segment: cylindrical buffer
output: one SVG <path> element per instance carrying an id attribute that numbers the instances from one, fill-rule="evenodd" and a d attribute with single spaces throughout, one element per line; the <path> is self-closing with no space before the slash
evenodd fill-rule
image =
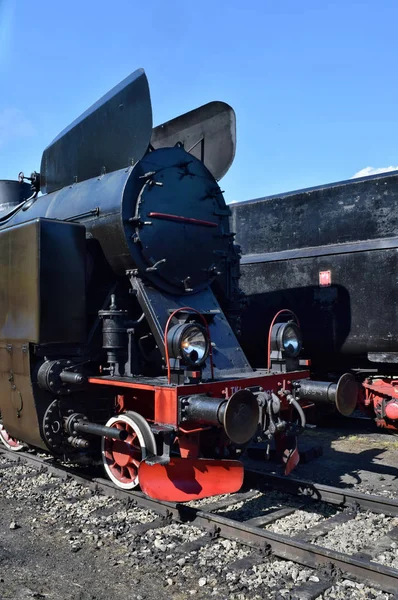
<path id="1" fill-rule="evenodd" d="M 194 423 L 200 425 L 215 425 L 222 426 L 230 440 L 236 444 L 244 444 L 248 442 L 256 432 L 259 420 L 259 407 L 256 398 L 250 390 L 239 390 L 232 395 L 228 400 L 221 398 L 214 398 L 204 395 L 194 395 L 181 399 L 180 410 L 180 421 Z"/>
<path id="2" fill-rule="evenodd" d="M 323 403 L 334 404 L 340 413 L 345 416 L 349 416 L 355 410 L 357 403 L 359 391 L 359 385 L 354 376 L 347 373 L 340 377 L 337 383 L 317 381 L 306 379 L 299 380 L 294 383 L 299 395 L 300 399 L 305 399 L 313 402 L 317 404 Z"/>
<path id="3" fill-rule="evenodd" d="M 298 381 L 300 398 L 304 398 L 312 401 L 315 403 L 328 403 L 335 404 L 337 384 L 329 382 L 315 381 L 306 379 Z"/>
<path id="4" fill-rule="evenodd" d="M 222 398 L 214 398 L 204 395 L 194 395 L 183 399 L 182 398 L 181 405 L 182 406 L 181 413 L 181 420 L 184 421 L 194 422 L 199 425 L 219 425 L 220 423 L 218 416 L 221 406 L 226 403 L 226 400 Z"/>

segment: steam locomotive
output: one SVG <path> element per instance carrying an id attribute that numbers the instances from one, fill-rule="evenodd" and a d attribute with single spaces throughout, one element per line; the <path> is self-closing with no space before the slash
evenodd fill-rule
<path id="1" fill-rule="evenodd" d="M 298 463 L 297 436 L 305 425 L 305 398 L 337 403 L 343 411 L 349 410 L 356 398 L 355 380 L 349 375 L 337 385 L 310 381 L 309 372 L 300 365 L 301 332 L 294 319 L 275 323 L 272 333 L 272 365 L 264 371 L 253 370 L 239 342 L 242 294 L 239 288 L 239 252 L 229 225 L 230 212 L 217 181 L 228 171 L 235 154 L 235 114 L 229 105 L 215 101 L 152 129 L 152 113 L 147 77 L 139 69 L 109 92 L 55 138 L 43 152 L 40 171 L 27 178 L 21 173 L 18 182 L 2 181 L 0 187 L 0 406 L 2 421 L 0 437 L 9 449 L 19 450 L 26 444 L 74 462 L 102 463 L 109 478 L 120 488 L 131 489 L 139 484 L 145 493 L 159 499 L 181 501 L 238 490 L 243 481 L 243 466 L 237 457 L 251 440 L 275 440 L 289 472 Z"/>
<path id="2" fill-rule="evenodd" d="M 266 345 L 260 333 L 268 327 L 276 310 L 282 306 L 294 312 L 301 322 L 305 354 L 311 359 L 313 376 L 332 381 L 347 371 L 354 375 L 360 386 L 357 406 L 382 427 L 398 430 L 398 337 L 397 284 L 398 173 L 391 172 L 230 205 L 232 212 L 231 222 L 243 251 L 241 287 L 248 297 L 248 308 L 242 316 L 243 332 L 242 344 L 253 364 L 260 364 L 266 352 Z"/>

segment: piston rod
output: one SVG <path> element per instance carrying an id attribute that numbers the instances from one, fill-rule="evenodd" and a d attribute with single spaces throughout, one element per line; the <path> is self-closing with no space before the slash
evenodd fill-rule
<path id="1" fill-rule="evenodd" d="M 75 433 L 79 433 L 83 435 L 88 434 L 101 436 L 119 440 L 124 441 L 128 436 L 127 430 L 120 430 L 113 427 L 109 427 L 93 423 L 83 420 L 76 420 L 72 426 Z"/>

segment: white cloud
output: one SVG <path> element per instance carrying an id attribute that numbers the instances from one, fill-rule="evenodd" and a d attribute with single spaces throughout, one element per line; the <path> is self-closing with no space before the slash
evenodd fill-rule
<path id="1" fill-rule="evenodd" d="M 388 167 L 383 167 L 379 168 L 367 167 L 359 171 L 352 176 L 351 179 L 373 175 L 382 173 L 386 172 L 390 172 L 398 170 L 398 166 L 390 166 Z"/>
<path id="2" fill-rule="evenodd" d="M 23 138 L 30 137 L 36 134 L 36 130 L 34 127 L 32 122 L 27 119 L 23 112 L 19 109 L 14 107 L 9 108 L 3 108 L 0 112 L 0 147 L 4 147 L 8 143 L 17 138 L 19 139 Z"/>

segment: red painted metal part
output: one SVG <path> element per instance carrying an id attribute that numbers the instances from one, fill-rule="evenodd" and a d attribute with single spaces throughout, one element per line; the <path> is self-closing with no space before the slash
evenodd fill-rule
<path id="1" fill-rule="evenodd" d="M 290 388 L 291 381 L 310 377 L 310 372 L 306 370 L 300 370 L 295 372 L 262 374 L 261 375 L 234 379 L 203 382 L 196 384 L 167 385 L 167 383 L 155 385 L 132 379 L 130 381 L 124 380 L 111 379 L 106 377 L 89 377 L 88 382 L 92 384 L 105 385 L 123 388 L 150 390 L 156 391 L 162 389 L 174 390 L 179 395 L 203 393 L 210 391 L 214 392 L 213 396 L 220 394 L 228 397 L 238 390 L 253 387 L 260 386 L 267 390 L 276 390 Z"/>
<path id="2" fill-rule="evenodd" d="M 296 444 L 296 446 L 293 450 L 289 451 L 288 455 L 286 457 L 286 465 L 284 473 L 287 476 L 293 471 L 298 464 L 300 460 L 300 457 L 298 449 Z"/>
<path id="3" fill-rule="evenodd" d="M 143 381 L 110 379 L 105 377 L 89 377 L 89 384 L 111 386 L 115 388 L 115 404 L 116 412 L 133 410 L 144 416 L 149 421 L 158 424 L 175 426 L 176 432 L 175 443 L 179 450 L 181 458 L 172 458 L 168 465 L 147 465 L 138 458 L 125 466 L 119 455 L 117 443 L 113 442 L 113 456 L 116 469 L 129 468 L 131 472 L 138 467 L 138 477 L 141 488 L 145 494 L 158 499 L 181 502 L 239 490 L 243 481 L 243 466 L 239 461 L 207 458 L 199 458 L 199 456 L 222 456 L 228 441 L 222 429 L 216 432 L 205 426 L 198 426 L 191 428 L 178 427 L 178 397 L 194 394 L 210 394 L 214 397 L 229 399 L 237 390 L 252 387 L 261 387 L 265 390 L 277 392 L 283 389 L 291 390 L 293 380 L 310 377 L 309 371 L 299 371 L 290 373 L 266 374 L 238 379 L 205 382 L 186 385 L 174 385 L 170 384 L 156 385 Z M 290 472 L 298 462 L 299 456 L 295 447 L 286 454 L 286 472 Z M 284 445 L 281 457 L 288 446 Z M 285 409 L 290 410 L 290 405 L 286 404 Z"/>
<path id="4" fill-rule="evenodd" d="M 264 390 L 276 392 L 283 389 L 291 389 L 291 381 L 310 377 L 309 371 L 297 371 L 297 372 L 274 374 L 268 374 L 247 378 L 214 381 L 195 384 L 179 385 L 166 384 L 160 385 L 149 384 L 132 380 L 131 381 L 110 379 L 105 377 L 91 377 L 87 380 L 90 384 L 111 386 L 119 388 L 116 394 L 120 395 L 128 391 L 134 395 L 128 404 L 126 400 L 123 408 L 142 412 L 137 406 L 139 403 L 140 391 L 153 392 L 154 409 L 152 418 L 154 422 L 160 424 L 177 426 L 178 413 L 178 398 L 185 395 L 210 393 L 214 397 L 227 399 L 235 392 L 243 388 L 261 386 Z M 142 404 L 148 412 L 149 399 Z M 285 400 L 281 401 L 286 403 L 286 408 L 290 407 Z"/>
<path id="5" fill-rule="evenodd" d="M 138 470 L 142 457 L 142 453 L 137 435 L 126 423 L 115 423 L 114 427 L 118 429 L 124 429 L 128 432 L 128 436 L 125 441 L 116 440 L 109 438 L 104 438 L 104 453 L 108 461 L 110 469 L 115 477 L 124 483 L 131 481 L 138 480 Z"/>
<path id="6" fill-rule="evenodd" d="M 163 213 L 155 212 L 151 212 L 147 215 L 152 218 L 157 218 L 165 220 L 168 220 L 190 224 L 199 225 L 216 228 L 218 227 L 218 223 L 187 217 L 182 217 L 184 216 Z"/>
<path id="7" fill-rule="evenodd" d="M 391 420 L 398 420 L 398 401 L 394 400 L 395 401 L 390 401 L 386 406 L 385 410 L 387 418 Z M 397 424 L 397 429 L 398 427 L 398 422 Z"/>
<path id="8" fill-rule="evenodd" d="M 21 442 L 15 438 L 11 437 L 3 426 L 4 425 L 0 424 L 0 442 L 6 447 L 10 450 L 15 451 L 19 451 L 25 448 L 25 446 L 23 442 Z"/>
<path id="9" fill-rule="evenodd" d="M 165 501 L 181 502 L 193 500 L 215 495 L 237 492 L 242 487 L 244 472 L 243 465 L 239 461 L 231 460 L 222 460 L 179 458 L 173 457 L 168 465 L 161 465 L 157 464 L 150 466 L 144 460 L 139 467 L 139 480 L 142 491 L 151 497 Z"/>
<path id="10" fill-rule="evenodd" d="M 398 380 L 387 378 L 368 379 L 363 383 L 364 395 L 362 404 L 365 409 L 373 409 L 378 426 L 398 431 Z"/>

